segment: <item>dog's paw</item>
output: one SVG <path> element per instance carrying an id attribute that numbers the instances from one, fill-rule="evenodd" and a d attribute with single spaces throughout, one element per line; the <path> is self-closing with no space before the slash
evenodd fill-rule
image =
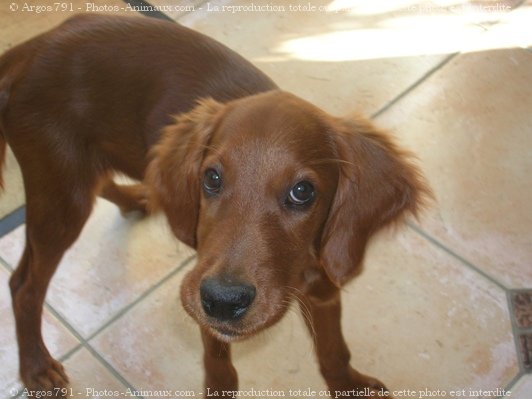
<path id="1" fill-rule="evenodd" d="M 29 392 L 39 392 L 43 397 L 43 393 L 46 393 L 46 397 L 53 397 L 57 398 L 66 397 L 68 393 L 67 388 L 69 384 L 69 380 L 61 363 L 51 358 L 49 358 L 42 362 L 34 363 L 31 367 L 21 370 L 21 374 L 22 380 Z"/>
<path id="2" fill-rule="evenodd" d="M 344 373 L 337 374 L 333 377 L 326 378 L 333 398 L 339 398 L 343 399 L 356 397 L 361 398 L 386 398 L 393 399 L 393 397 L 385 385 L 377 379 L 369 376 L 364 375 L 351 368 L 350 368 Z"/>
<path id="3" fill-rule="evenodd" d="M 206 370 L 205 382 L 204 385 L 207 396 L 225 396 L 227 392 L 238 390 L 238 378 L 236 370 L 232 364 L 224 362 L 217 362 L 216 366 Z"/>

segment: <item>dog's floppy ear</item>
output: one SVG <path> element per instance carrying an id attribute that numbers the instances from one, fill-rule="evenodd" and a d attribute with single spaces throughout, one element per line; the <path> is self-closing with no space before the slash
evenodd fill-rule
<path id="1" fill-rule="evenodd" d="M 204 99 L 191 111 L 176 117 L 175 123 L 166 127 L 163 131 L 159 141 L 150 152 L 150 162 L 146 171 L 145 182 L 149 190 L 149 208 L 153 211 L 161 209 L 165 212 L 171 228 L 178 239 L 191 247 L 196 248 L 196 228 L 199 210 L 200 182 L 200 167 L 204 152 L 225 106 L 211 99 Z"/>
<path id="2" fill-rule="evenodd" d="M 354 118 L 350 120 L 336 119 L 334 124 L 332 137 L 337 149 L 339 169 L 339 178 L 336 193 L 323 231 L 320 252 L 320 260 L 328 276 L 337 286 L 341 286 L 360 271 L 367 242 L 372 235 L 381 228 L 400 219 L 408 212 L 415 214 L 423 203 L 424 198 L 431 193 L 417 169 L 408 161 L 409 154 L 399 149 L 382 133 L 378 131 L 366 120 Z"/>

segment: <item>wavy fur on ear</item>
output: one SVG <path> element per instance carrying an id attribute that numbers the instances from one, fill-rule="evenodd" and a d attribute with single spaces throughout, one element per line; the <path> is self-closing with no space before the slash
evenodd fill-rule
<path id="1" fill-rule="evenodd" d="M 432 195 L 421 174 L 411 161 L 411 154 L 398 148 L 386 135 L 378 130 L 367 120 L 361 118 L 337 119 L 332 134 L 338 153 L 340 173 L 336 194 L 322 235 L 320 259 L 327 275 L 337 286 L 341 286 L 360 272 L 367 242 L 374 233 L 384 227 L 402 220 L 406 214 L 416 215 Z"/>
<path id="2" fill-rule="evenodd" d="M 145 182 L 149 190 L 149 207 L 151 211 L 163 210 L 174 233 L 179 240 L 192 247 L 196 248 L 196 227 L 198 218 L 200 189 L 199 185 L 200 175 L 200 167 L 205 149 L 222 114 L 225 106 L 209 98 L 200 100 L 195 108 L 189 112 L 175 117 L 175 123 L 165 128 L 158 143 L 152 149 L 149 155 L 151 160 L 146 171 Z"/>

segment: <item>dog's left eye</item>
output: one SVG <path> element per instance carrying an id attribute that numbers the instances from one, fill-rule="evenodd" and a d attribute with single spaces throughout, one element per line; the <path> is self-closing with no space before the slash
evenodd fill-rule
<path id="1" fill-rule="evenodd" d="M 204 189 L 210 194 L 215 194 L 219 192 L 221 188 L 222 184 L 222 179 L 219 173 L 214 169 L 210 168 L 205 171 L 204 177 L 203 184 Z"/>
<path id="2" fill-rule="evenodd" d="M 310 182 L 306 181 L 300 181 L 292 187 L 290 191 L 287 199 L 289 204 L 301 206 L 307 204 L 311 202 L 315 195 L 315 191 L 314 187 Z"/>

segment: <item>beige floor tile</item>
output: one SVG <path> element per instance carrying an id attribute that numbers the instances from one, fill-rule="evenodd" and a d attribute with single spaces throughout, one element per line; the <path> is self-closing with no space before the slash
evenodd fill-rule
<path id="1" fill-rule="evenodd" d="M 532 373 L 527 375 L 523 376 L 511 390 L 511 399 L 529 399 L 532 395 Z"/>
<path id="2" fill-rule="evenodd" d="M 67 253 L 54 277 L 48 293 L 47 300 L 79 332 L 86 337 L 99 328 L 121 309 L 133 301 L 177 266 L 194 252 L 174 239 L 162 216 L 137 220 L 133 217 L 123 219 L 115 206 L 107 201 L 99 200 L 96 208 L 84 229 L 80 238 Z M 16 265 L 23 247 L 24 227 L 21 227 L 0 240 L 0 256 L 12 265 Z"/>
<path id="3" fill-rule="evenodd" d="M 458 57 L 379 118 L 378 123 L 393 130 L 401 142 L 419 156 L 421 165 L 436 195 L 437 202 L 432 208 L 424 228 L 444 244 L 507 286 L 515 288 L 532 286 L 532 214 L 529 209 L 532 198 L 532 181 L 529 175 L 532 165 L 530 154 L 532 121 L 532 54 L 526 50 L 514 49 L 467 54 Z"/>
<path id="4" fill-rule="evenodd" d="M 204 4 L 202 9 L 180 18 L 179 22 L 198 30 L 217 39 L 235 50 L 253 62 L 275 80 L 283 89 L 294 92 L 333 113 L 342 114 L 358 110 L 371 115 L 421 77 L 425 73 L 444 59 L 447 54 L 460 50 L 469 39 L 477 36 L 482 29 L 462 22 L 450 12 L 426 15 L 408 7 L 421 2 L 409 1 L 394 2 L 390 1 L 376 2 L 370 0 L 354 3 L 346 3 L 348 8 L 330 12 L 320 11 L 306 12 L 289 10 L 290 1 L 269 2 L 274 6 L 285 7 L 285 11 L 271 12 L 254 12 L 240 11 L 236 8 L 214 11 L 214 3 Z M 250 6 L 246 0 L 222 3 L 230 6 Z M 311 3 L 317 7 L 331 5 L 329 1 L 322 0 Z M 342 8 L 345 2 L 332 2 Z"/>
<path id="5" fill-rule="evenodd" d="M 64 366 L 70 378 L 72 393 L 71 397 L 88 398 L 109 398 L 116 395 L 104 392 L 109 391 L 121 393 L 127 393 L 127 388 L 108 370 L 86 349 L 82 349 L 66 361 L 64 362 Z"/>
<path id="6" fill-rule="evenodd" d="M 3 168 L 4 191 L 0 195 L 0 219 L 13 211 L 23 205 L 25 201 L 23 183 L 21 173 L 17 163 L 11 151 L 9 150 L 6 157 L 6 161 Z"/>
<path id="7" fill-rule="evenodd" d="M 15 323 L 11 306 L 11 299 L 8 287 L 8 281 L 9 275 L 4 267 L 0 264 L 0 320 L 3 320 L 0 324 L 0 398 L 6 398 L 20 391 L 21 385 L 18 379 L 18 351 L 16 342 L 15 327 Z M 53 356 L 57 358 L 65 354 L 77 345 L 77 340 L 45 309 L 43 319 L 43 335 L 48 348 Z"/>
<path id="8" fill-rule="evenodd" d="M 0 8 L 0 26 L 2 26 L 2 36 L 0 39 L 0 53 L 15 45 L 36 35 L 52 28 L 72 15 L 83 12 L 116 14 L 139 15 L 135 12 L 129 12 L 126 10 L 127 4 L 120 0 L 93 0 L 89 1 L 79 0 L 74 0 L 67 2 L 55 2 L 51 1 L 35 2 L 27 2 L 20 0 L 13 0 L 15 1 L 4 2 Z"/>
<path id="9" fill-rule="evenodd" d="M 473 271 L 430 244 L 410 229 L 404 229 L 394 236 L 385 232 L 370 248 L 365 261 L 365 270 L 361 277 L 345 288 L 344 329 L 350 337 L 349 342 L 353 352 L 353 359 L 359 359 L 367 371 L 380 376 L 394 390 L 410 389 L 418 391 L 428 388 L 432 390 L 483 389 L 505 387 L 518 372 L 518 367 L 505 292 Z"/>
<path id="10" fill-rule="evenodd" d="M 344 331 L 353 354 L 352 364 L 362 371 L 379 376 L 394 390 L 406 389 L 419 390 L 427 388 L 444 390 L 503 387 L 517 374 L 518 368 L 506 302 L 505 293 L 433 246 L 408 229 L 395 238 L 383 234 L 369 252 L 365 274 L 344 289 Z M 132 384 L 139 389 L 189 389 L 200 393 L 203 375 L 201 364 L 202 349 L 196 325 L 184 312 L 178 300 L 179 285 L 182 278 L 181 272 L 94 339 L 92 345 Z M 300 316 L 293 311 L 273 328 L 245 342 L 233 345 L 234 364 L 239 372 L 241 390 L 258 389 L 325 389 L 312 352 L 312 345 Z"/>

